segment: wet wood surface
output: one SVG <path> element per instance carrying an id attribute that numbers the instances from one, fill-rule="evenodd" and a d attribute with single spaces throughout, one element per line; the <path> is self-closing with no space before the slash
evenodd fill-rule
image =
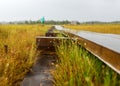
<path id="1" fill-rule="evenodd" d="M 54 52 L 44 53 L 46 52 L 43 53 L 40 55 L 38 57 L 31 70 L 25 77 L 22 83 L 21 82 L 21 86 L 53 86 L 53 77 L 50 72 L 50 71 L 55 69 L 55 65 L 52 65 L 56 63 L 57 56 Z"/>
<path id="2" fill-rule="evenodd" d="M 55 26 L 55 28 L 64 34 L 68 35 L 68 37 L 72 37 L 73 40 L 77 40 L 79 44 L 85 48 L 90 52 L 100 59 L 100 60 L 106 64 L 119 74 L 120 74 L 120 46 L 119 48 L 120 44 L 120 35 L 114 34 L 105 34 L 92 32 L 86 31 L 80 31 L 72 30 L 65 28 L 64 28 L 60 26 Z"/>

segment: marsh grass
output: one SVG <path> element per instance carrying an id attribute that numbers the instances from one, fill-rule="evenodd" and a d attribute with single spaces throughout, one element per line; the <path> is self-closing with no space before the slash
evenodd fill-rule
<path id="1" fill-rule="evenodd" d="M 77 30 L 81 30 L 90 31 L 104 33 L 109 33 L 116 34 L 120 34 L 120 24 L 82 24 L 80 25 L 64 25 L 64 27 Z"/>
<path id="2" fill-rule="evenodd" d="M 32 65 L 36 58 L 36 54 L 35 37 L 37 35 L 44 35 L 46 31 L 47 31 L 50 26 L 46 25 L 42 26 L 44 25 L 0 25 L 0 86 L 20 86 L 20 84 L 24 77 L 27 72 L 31 70 L 30 69 Z M 8 47 L 8 51 L 6 54 L 4 45 L 7 45 Z"/>
<path id="3" fill-rule="evenodd" d="M 58 63 L 56 66 L 56 70 L 51 73 L 53 74 L 55 81 L 54 79 L 55 86 L 119 86 L 120 84 L 120 75 L 119 75 L 103 63 L 93 55 L 87 51 L 82 47 L 77 44 L 77 43 L 72 41 L 66 42 L 67 41 L 62 41 L 59 46 L 56 47 L 56 51 L 59 58 Z"/>

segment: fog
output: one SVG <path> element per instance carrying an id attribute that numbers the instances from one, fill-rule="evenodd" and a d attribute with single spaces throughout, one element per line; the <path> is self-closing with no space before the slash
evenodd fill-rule
<path id="1" fill-rule="evenodd" d="M 44 16 L 46 20 L 76 20 L 81 22 L 88 21 L 120 21 L 120 0 L 0 0 L 0 21 L 11 21 L 28 20 L 37 20 Z"/>

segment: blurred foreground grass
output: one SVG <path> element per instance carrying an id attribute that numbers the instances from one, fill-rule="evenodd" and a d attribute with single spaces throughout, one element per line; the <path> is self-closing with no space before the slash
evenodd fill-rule
<path id="1" fill-rule="evenodd" d="M 0 86 L 19 86 L 24 76 L 29 70 L 35 60 L 36 55 L 35 40 L 35 36 L 38 35 L 44 35 L 46 31 L 50 28 L 50 25 L 37 25 L 39 24 L 33 25 L 14 25 L 10 24 L 8 25 L 0 25 Z M 5 47 L 8 47 L 8 51 L 5 51 Z"/>
<path id="2" fill-rule="evenodd" d="M 96 57 L 87 51 L 82 47 L 77 45 L 78 44 L 71 41 L 62 41 L 60 45 L 56 47 L 57 54 L 59 58 L 58 63 L 57 65 L 56 63 L 56 70 L 50 72 L 53 74 L 55 81 L 54 79 L 55 86 L 120 86 L 120 75 L 107 66 Z"/>

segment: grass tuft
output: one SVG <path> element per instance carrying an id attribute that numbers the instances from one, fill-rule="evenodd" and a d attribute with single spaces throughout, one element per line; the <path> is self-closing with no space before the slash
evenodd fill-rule
<path id="1" fill-rule="evenodd" d="M 55 71 L 52 72 L 53 75 L 55 80 L 55 82 L 54 80 L 55 86 L 119 86 L 120 84 L 120 75 L 119 75 L 103 63 L 93 55 L 87 51 L 82 47 L 78 45 L 74 42 L 72 41 L 68 41 L 70 42 L 62 41 L 59 46 L 56 47 L 56 50 L 59 57 L 59 60 Z"/>

